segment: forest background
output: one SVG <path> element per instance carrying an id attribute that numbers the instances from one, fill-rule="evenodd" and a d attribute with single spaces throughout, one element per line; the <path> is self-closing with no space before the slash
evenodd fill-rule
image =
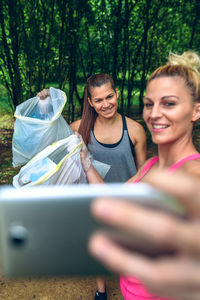
<path id="1" fill-rule="evenodd" d="M 119 103 L 120 111 L 144 124 L 141 115 L 143 107 L 142 100 L 145 89 L 146 80 L 151 72 L 166 61 L 170 51 L 180 54 L 190 49 L 200 52 L 200 0 L 194 0 L 34 0 L 0 0 L 0 167 L 0 184 L 11 184 L 13 176 L 19 171 L 12 167 L 12 153 L 11 148 L 14 119 L 13 114 L 17 105 L 26 100 L 36 95 L 42 88 L 52 86 L 62 89 L 67 95 L 68 100 L 63 113 L 68 123 L 82 116 L 84 85 L 89 75 L 99 72 L 108 73 L 113 77 L 120 94 Z M 35 280 L 10 281 L 0 277 L 0 288 L 1 298 L 9 300 L 17 299 L 31 299 L 50 300 L 54 299 L 67 300 L 92 299 L 96 288 L 95 280 L 88 279 L 76 280 L 64 280 L 52 279 L 52 281 Z M 118 282 L 111 278 L 108 282 L 108 293 L 111 300 L 121 299 Z M 194 132 L 194 142 L 200 152 L 200 124 L 196 125 Z M 148 134 L 148 156 L 155 155 L 155 148 L 151 142 Z"/>
<path id="2" fill-rule="evenodd" d="M 153 69 L 166 62 L 169 52 L 181 53 L 189 49 L 198 51 L 200 47 L 200 4 L 199 0 L 110 0 L 0 0 L 0 84 L 6 89 L 7 99 L 13 111 L 19 103 L 33 96 L 43 88 L 52 85 L 65 91 L 68 97 L 68 102 L 66 108 L 68 122 L 73 121 L 76 117 L 76 112 L 81 115 L 83 101 L 84 83 L 89 75 L 99 72 L 109 73 L 113 78 L 120 92 L 120 110 L 127 112 L 134 105 L 138 106 L 138 113 L 142 112 L 142 100 L 147 76 Z"/>

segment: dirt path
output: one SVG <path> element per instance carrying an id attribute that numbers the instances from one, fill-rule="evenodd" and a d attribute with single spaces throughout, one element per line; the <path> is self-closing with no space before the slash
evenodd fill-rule
<path id="1" fill-rule="evenodd" d="M 34 299 L 39 300 L 93 300 L 96 289 L 95 279 L 87 277 L 85 278 L 53 278 L 49 279 L 45 278 L 31 279 L 31 278 L 24 280 L 10 280 L 0 277 L 0 300 L 30 300 Z M 121 295 L 119 287 L 119 281 L 117 277 L 112 277 L 106 278 L 108 294 L 108 300 L 121 300 Z"/>

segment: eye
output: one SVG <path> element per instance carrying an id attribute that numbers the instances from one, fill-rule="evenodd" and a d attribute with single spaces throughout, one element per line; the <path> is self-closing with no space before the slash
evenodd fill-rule
<path id="1" fill-rule="evenodd" d="M 110 94 L 112 95 L 108 95 L 107 98 L 108 99 L 109 99 L 113 98 L 114 94 Z"/>
<path id="2" fill-rule="evenodd" d="M 95 100 L 95 103 L 99 103 L 103 100 L 102 99 L 99 99 Z"/>
<path id="3" fill-rule="evenodd" d="M 144 107 L 149 108 L 153 106 L 153 103 L 144 103 Z"/>
<path id="4" fill-rule="evenodd" d="M 165 106 L 170 107 L 175 106 L 175 102 L 171 101 L 168 101 L 164 103 Z"/>

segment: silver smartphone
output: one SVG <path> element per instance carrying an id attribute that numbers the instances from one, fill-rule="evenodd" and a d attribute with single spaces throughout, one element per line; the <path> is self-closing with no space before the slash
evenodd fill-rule
<path id="1" fill-rule="evenodd" d="M 89 185 L 85 184 L 60 186 L 44 186 L 28 188 L 15 189 L 9 186 L 0 187 L 0 255 L 1 269 L 4 276 L 12 277 L 39 276 L 63 276 L 104 274 L 109 273 L 104 267 L 89 255 L 87 248 L 88 239 L 92 232 L 96 230 L 104 230 L 118 242 L 125 246 L 133 248 L 151 255 L 158 255 L 160 250 L 155 248 L 152 252 L 151 247 L 138 239 L 137 244 L 134 240 L 130 246 L 122 236 L 115 231 L 95 221 L 91 215 L 90 210 L 91 202 L 98 197 L 114 197 L 123 198 L 123 201 L 132 201 L 156 209 L 163 210 L 181 217 L 185 216 L 184 208 L 181 205 L 160 192 L 143 183 L 136 184 L 138 185 L 124 184 L 107 184 Z"/>

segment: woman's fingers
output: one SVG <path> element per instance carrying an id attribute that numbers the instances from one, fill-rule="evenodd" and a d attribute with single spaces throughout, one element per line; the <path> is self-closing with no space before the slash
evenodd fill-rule
<path id="1" fill-rule="evenodd" d="M 102 262 L 109 269 L 122 275 L 130 276 L 134 276 L 144 282 L 148 289 L 155 294 L 173 298 L 174 300 L 176 294 L 178 299 L 196 300 L 200 294 L 200 264 L 199 260 L 189 257 L 181 256 L 157 258 L 158 259 L 151 259 L 134 252 L 130 252 L 122 248 L 104 235 L 100 233 L 96 233 L 91 238 L 89 244 L 89 249 L 92 255 Z"/>
<path id="2" fill-rule="evenodd" d="M 200 225 L 198 222 L 185 220 L 156 211 L 131 203 L 125 200 L 121 200 L 109 198 L 96 199 L 92 204 L 91 209 L 93 216 L 100 221 L 124 230 L 129 232 L 130 238 L 134 238 L 134 236 L 140 236 L 145 239 L 147 244 L 150 242 L 159 247 L 168 247 L 186 253 L 191 253 L 200 257 L 200 239 L 197 239 L 197 236 L 200 236 Z"/>
<path id="3" fill-rule="evenodd" d="M 149 284 L 159 283 L 161 286 L 170 284 L 172 287 L 174 282 L 181 284 L 186 284 L 191 287 L 196 286 L 200 284 L 200 260 L 192 258 L 181 255 L 177 257 L 178 256 L 161 256 L 157 258 L 150 258 L 132 251 L 131 252 L 123 248 L 119 245 L 114 242 L 103 233 L 94 233 L 89 242 L 89 248 L 90 252 L 104 264 L 112 270 L 121 274 L 128 276 L 135 276 L 143 280 Z M 190 272 L 191 279 L 189 279 L 186 269 Z"/>
<path id="4" fill-rule="evenodd" d="M 188 175 L 179 171 L 180 172 L 172 173 L 169 177 L 169 172 L 157 171 L 152 171 L 150 176 L 146 177 L 145 181 L 157 188 L 161 189 L 168 194 L 174 197 L 184 204 L 192 215 L 200 217 L 200 187 L 199 180 L 196 178 Z"/>
<path id="5" fill-rule="evenodd" d="M 82 136 L 77 132 L 75 132 L 75 135 L 79 137 L 79 138 L 82 143 L 82 149 L 80 153 L 80 155 L 84 171 L 87 172 L 90 167 L 92 163 L 93 158 L 92 157 L 92 156 L 84 142 Z"/>
<path id="6" fill-rule="evenodd" d="M 126 275 L 133 275 L 132 268 L 136 261 L 136 267 L 139 262 L 133 255 L 114 243 L 114 242 L 104 235 L 100 233 L 96 233 L 90 238 L 89 245 L 89 249 L 90 253 L 103 263 L 103 264 L 111 270 L 118 273 Z"/>
<path id="7" fill-rule="evenodd" d="M 37 96 L 41 99 L 43 100 L 44 99 L 49 96 L 49 89 L 44 89 L 38 93 Z"/>

